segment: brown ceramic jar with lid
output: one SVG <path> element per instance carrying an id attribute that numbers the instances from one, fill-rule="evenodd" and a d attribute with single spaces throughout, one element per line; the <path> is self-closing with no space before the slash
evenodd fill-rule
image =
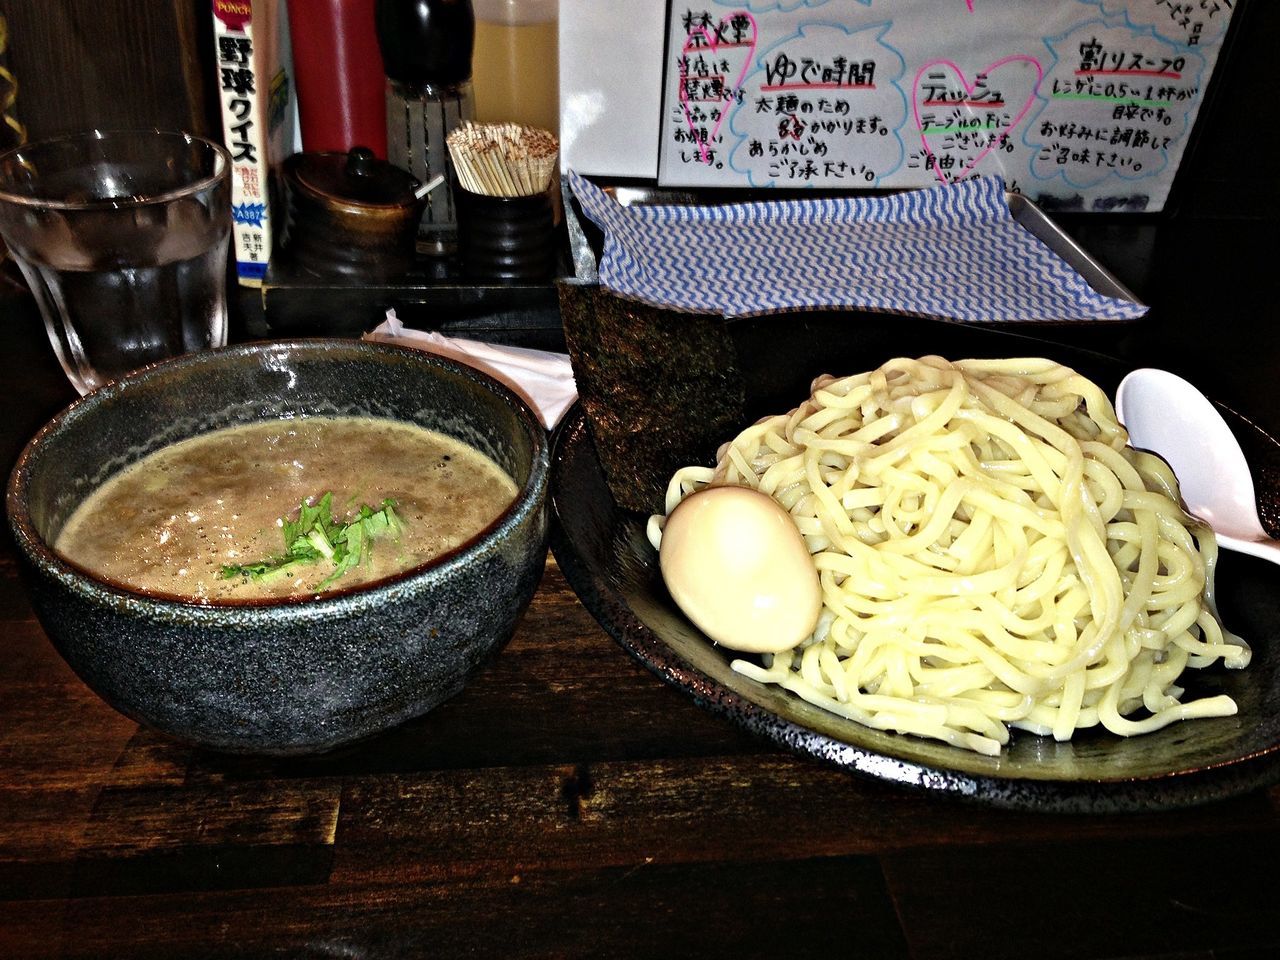
<path id="1" fill-rule="evenodd" d="M 407 273 L 413 264 L 417 231 L 426 201 L 414 195 L 420 184 L 410 173 L 376 157 L 367 148 L 357 147 L 348 152 L 299 153 L 286 158 L 283 168 L 287 205 L 287 220 L 281 244 L 281 254 L 294 264 L 322 275 L 334 275 L 355 281 L 382 281 Z"/>

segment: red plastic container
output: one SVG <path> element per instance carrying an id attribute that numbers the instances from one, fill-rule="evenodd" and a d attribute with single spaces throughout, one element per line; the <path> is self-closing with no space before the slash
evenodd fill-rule
<path id="1" fill-rule="evenodd" d="M 289 13 L 303 150 L 310 152 L 345 152 L 356 146 L 368 147 L 378 158 L 387 158 L 385 76 L 374 24 L 375 0 L 288 0 Z"/>

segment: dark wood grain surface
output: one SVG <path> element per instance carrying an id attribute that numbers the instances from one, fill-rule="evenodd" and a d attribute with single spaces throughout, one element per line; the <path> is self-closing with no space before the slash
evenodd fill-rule
<path id="1" fill-rule="evenodd" d="M 327 756 L 284 761 L 227 757 L 194 749 L 138 727 L 102 703 L 63 663 L 32 616 L 7 530 L 0 542 L 0 957 L 720 957 L 1259 958 L 1280 955 L 1273 896 L 1280 849 L 1280 788 L 1176 812 L 1105 816 L 1062 816 L 1001 811 L 904 791 L 778 752 L 704 711 L 636 665 L 585 612 L 553 562 L 512 643 L 456 699 L 388 734 Z M 1148 319 L 1123 327 L 1045 330 L 1052 336 L 1180 370 L 1273 432 L 1280 433 L 1280 340 L 1272 307 L 1274 223 L 1099 223 L 1073 225 L 1084 242 L 1153 305 Z M 7 358 L 0 449 L 6 466 L 41 423 L 72 398 L 29 301 L 11 292 L 0 298 Z"/>
<path id="2" fill-rule="evenodd" d="M 105 129 L 158 127 L 217 137 L 220 133 L 210 0 L 4 0 L 0 12 L 8 21 L 10 46 L 7 63 L 17 78 L 17 101 L 13 109 L 33 140 L 94 128 Z"/>

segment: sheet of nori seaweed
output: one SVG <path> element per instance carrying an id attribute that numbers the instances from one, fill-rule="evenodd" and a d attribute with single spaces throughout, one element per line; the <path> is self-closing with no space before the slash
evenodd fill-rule
<path id="1" fill-rule="evenodd" d="M 745 388 L 734 345 L 723 317 L 670 311 L 621 298 L 595 285 L 562 281 L 559 285 L 562 323 L 579 395 L 610 493 L 623 509 L 651 513 L 663 511 L 666 487 L 677 467 L 695 463 L 712 464 L 717 447 L 743 427 Z"/>

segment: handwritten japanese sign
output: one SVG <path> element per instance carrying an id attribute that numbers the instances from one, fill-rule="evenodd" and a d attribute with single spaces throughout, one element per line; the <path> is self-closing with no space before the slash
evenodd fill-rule
<path id="1" fill-rule="evenodd" d="M 860 189 L 928 186 L 999 173 L 1010 187 L 1051 206 L 1095 210 L 1158 210 L 1163 206 L 1208 84 L 1235 2 L 1229 0 L 764 0 L 668 0 L 656 180 L 671 186 L 807 187 Z"/>

